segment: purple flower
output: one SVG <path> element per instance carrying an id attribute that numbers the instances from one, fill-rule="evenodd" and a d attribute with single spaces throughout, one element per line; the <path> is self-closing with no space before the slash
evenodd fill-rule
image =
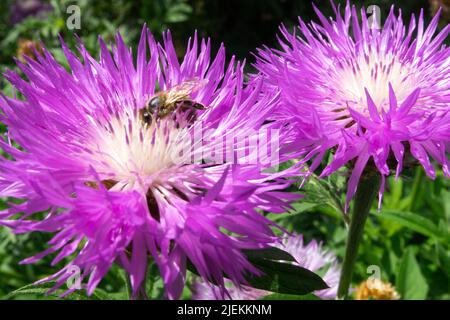
<path id="1" fill-rule="evenodd" d="M 329 287 L 328 289 L 320 290 L 313 293 L 323 299 L 333 299 L 336 297 L 340 274 L 340 268 L 335 255 L 331 252 L 323 249 L 322 244 L 314 240 L 305 244 L 302 235 L 293 234 L 289 236 L 285 236 L 280 244 L 278 241 L 275 246 L 291 254 L 296 260 L 295 264 L 311 271 L 323 273 L 323 279 Z M 225 299 L 240 300 L 253 300 L 260 299 L 273 293 L 271 292 L 257 289 L 246 286 L 236 287 L 230 281 L 228 284 L 228 295 Z M 221 298 L 221 292 L 218 287 L 200 280 L 195 282 L 193 299 L 198 300 L 213 300 Z"/>
<path id="2" fill-rule="evenodd" d="M 431 158 L 442 166 L 445 176 L 449 175 L 448 160 L 446 156 L 450 146 L 450 49 L 442 44 L 450 30 L 450 26 L 446 26 L 440 33 L 436 34 L 439 18 L 438 13 L 425 29 L 422 10 L 417 24 L 413 15 L 408 28 L 403 24 L 401 11 L 397 17 L 392 8 L 382 27 L 376 25 L 376 16 L 367 18 L 364 7 L 361 11 L 362 22 L 360 23 L 356 8 L 348 2 L 343 16 L 333 3 L 336 19 L 327 19 L 315 8 L 321 24 L 312 22 L 307 25 L 301 20 L 298 28 L 292 35 L 283 26 L 280 30 L 285 40 L 280 40 L 281 50 L 268 49 L 260 50 L 256 66 L 265 80 L 267 90 L 278 88 L 282 95 L 274 118 L 290 119 L 290 124 L 297 132 L 296 148 L 303 153 L 303 162 L 310 162 L 310 171 L 316 170 L 329 150 L 334 152 L 332 162 L 322 171 L 321 176 L 327 176 L 349 163 L 355 164 L 349 182 L 346 207 L 355 193 L 362 172 L 368 165 L 375 168 L 382 176 L 380 203 L 385 179 L 396 165 L 396 177 L 400 174 L 404 164 L 411 158 L 418 160 L 430 178 L 435 178 L 436 172 L 431 162 Z"/>
<path id="3" fill-rule="evenodd" d="M 8 126 L 7 141 L 0 141 L 0 147 L 11 156 L 0 161 L 0 196 L 27 200 L 0 212 L 0 223 L 12 228 L 18 233 L 40 231 L 54 234 L 47 250 L 22 262 L 31 264 L 49 254 L 56 254 L 52 265 L 69 258 L 69 263 L 58 272 L 39 282 L 56 281 L 55 291 L 70 278 L 74 266 L 79 268 L 87 291 L 90 295 L 114 262 L 129 272 L 134 296 L 145 296 L 143 289 L 149 257 L 154 259 L 160 270 L 168 298 L 178 298 L 184 286 L 187 260 L 191 262 L 204 279 L 219 284 L 224 291 L 224 275 L 236 283 L 245 283 L 244 274 L 259 272 L 246 259 L 241 250 L 265 247 L 276 239 L 271 229 L 272 224 L 259 211 L 283 212 L 290 201 L 299 196 L 282 192 L 291 182 L 283 177 L 283 173 L 269 173 L 264 170 L 284 160 L 283 155 L 277 157 L 279 146 L 278 123 L 264 124 L 272 102 L 260 97 L 261 83 L 243 84 L 243 66 L 232 59 L 225 70 L 225 48 L 220 48 L 215 58 L 210 61 L 210 41 L 190 41 L 182 63 L 178 61 L 169 33 L 164 34 L 164 44 L 157 44 L 145 27 L 138 47 L 136 64 L 132 53 L 118 34 L 111 53 L 100 38 L 101 54 L 97 61 L 79 43 L 80 60 L 61 42 L 70 68 L 69 72 L 46 51 L 35 61 L 28 59 L 26 63 L 17 62 L 27 80 L 10 70 L 4 75 L 23 96 L 25 100 L 2 96 L 0 120 Z M 220 143 L 225 139 L 232 141 L 244 137 L 249 141 L 265 139 L 259 150 L 241 147 L 231 148 Z M 263 146 L 273 146 L 265 153 L 260 151 Z M 222 161 L 214 161 L 220 154 Z M 255 137 L 255 132 L 265 133 Z"/>
<path id="4" fill-rule="evenodd" d="M 16 0 L 14 4 L 10 9 L 10 18 L 12 25 L 14 25 L 20 22 L 24 19 L 29 16 L 34 16 L 43 18 L 47 13 L 53 10 L 51 4 L 46 3 L 40 0 Z"/>

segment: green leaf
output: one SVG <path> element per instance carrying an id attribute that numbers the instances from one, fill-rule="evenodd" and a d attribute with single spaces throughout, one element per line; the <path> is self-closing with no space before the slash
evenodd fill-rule
<path id="1" fill-rule="evenodd" d="M 57 283 L 53 282 L 46 283 L 39 285 L 30 284 L 20 288 L 8 294 L 5 298 L 9 299 L 21 296 L 36 295 L 39 297 L 46 299 L 61 299 L 60 295 L 64 294 L 66 291 L 63 289 L 58 289 L 54 292 L 50 294 L 47 292 Z M 115 295 L 98 288 L 96 288 L 90 297 L 86 295 L 84 290 L 73 292 L 64 299 L 73 300 L 116 300 L 118 299 Z"/>
<path id="2" fill-rule="evenodd" d="M 396 287 L 400 295 L 403 300 L 421 300 L 426 299 L 429 287 L 424 277 L 421 272 L 420 268 L 418 264 L 412 247 L 409 247 L 404 254 L 401 260 L 399 267 L 397 276 Z"/>
<path id="3" fill-rule="evenodd" d="M 247 280 L 252 287 L 259 289 L 282 294 L 303 295 L 310 293 L 317 290 L 327 289 L 328 287 L 321 277 L 309 270 L 292 264 L 273 261 L 262 259 L 250 259 L 250 262 L 258 269 L 263 272 L 263 276 L 252 276 Z"/>
<path id="4" fill-rule="evenodd" d="M 97 288 L 96 288 L 92 294 L 92 298 L 94 298 L 100 300 L 115 300 L 116 298 L 114 296 L 107 292 L 101 289 Z"/>
<path id="5" fill-rule="evenodd" d="M 269 248 L 250 250 L 243 250 L 243 252 L 249 260 L 254 259 L 280 260 L 285 261 L 295 261 L 295 259 L 292 255 L 287 252 L 275 247 L 271 247 Z"/>
<path id="6" fill-rule="evenodd" d="M 192 9 L 188 4 L 184 3 L 179 3 L 170 7 L 167 13 L 167 17 L 166 18 L 168 23 L 175 23 L 182 22 L 187 20 L 189 15 L 192 11 Z"/>
<path id="7" fill-rule="evenodd" d="M 404 212 L 389 210 L 379 212 L 371 212 L 375 215 L 383 219 L 387 219 L 395 222 L 403 226 L 411 229 L 426 236 L 437 239 L 442 240 L 447 239 L 448 235 L 445 231 L 440 228 L 429 219 L 420 215 L 414 213 L 408 212 Z"/>
<path id="8" fill-rule="evenodd" d="M 284 219 L 291 218 L 295 216 L 304 212 L 309 211 L 317 207 L 319 205 L 316 203 L 303 202 L 305 201 L 301 202 L 296 202 L 291 205 L 292 209 L 285 213 L 271 213 L 267 215 L 267 218 L 273 221 L 279 221 Z"/>
<path id="9" fill-rule="evenodd" d="M 126 300 L 130 300 L 131 298 L 131 294 L 130 296 L 131 290 L 131 285 L 129 277 L 125 271 L 126 270 L 120 269 L 119 270 L 119 274 L 124 284 L 126 290 L 125 291 L 126 293 L 125 298 Z"/>
<path id="10" fill-rule="evenodd" d="M 301 213 L 312 209 L 318 206 L 318 204 L 317 203 L 301 202 L 296 202 L 292 204 L 293 210 L 294 208 L 295 213 Z"/>
<path id="11" fill-rule="evenodd" d="M 288 253 L 278 248 L 271 247 L 266 249 L 248 250 L 243 251 L 248 260 L 264 274 L 258 277 L 254 276 L 249 279 L 247 279 L 252 287 L 277 293 L 293 295 L 303 295 L 311 292 L 317 290 L 328 288 L 325 282 L 316 274 L 307 269 L 299 267 L 289 262 L 295 262 L 295 258 Z"/>
<path id="12" fill-rule="evenodd" d="M 44 298 L 54 298 L 58 299 L 60 295 L 64 293 L 65 290 L 59 289 L 49 295 L 48 292 L 55 284 L 55 282 L 45 283 L 40 285 L 30 284 L 22 287 L 8 294 L 5 298 L 10 299 L 20 296 L 27 295 L 36 295 L 41 296 Z M 68 296 L 68 298 L 74 300 L 79 300 L 84 298 L 81 295 L 76 293 L 73 293 Z"/>
<path id="13" fill-rule="evenodd" d="M 17 296 L 24 295 L 46 295 L 47 289 L 33 288 L 35 289 L 19 289 L 12 292 L 8 294 L 5 298 L 6 300 L 13 298 Z M 57 295 L 53 294 L 51 295 L 47 295 L 50 297 L 57 297 Z"/>
<path id="14" fill-rule="evenodd" d="M 246 279 L 251 287 L 276 293 L 295 295 L 304 295 L 317 290 L 327 289 L 328 287 L 321 277 L 309 270 L 290 263 L 295 260 L 291 255 L 278 248 L 271 247 L 271 248 L 255 250 L 245 250 L 248 261 L 264 274 L 260 276 L 251 275 Z M 189 260 L 186 267 L 195 274 L 200 275 L 194 266 Z M 278 260 L 291 261 L 289 262 L 282 262 Z"/>

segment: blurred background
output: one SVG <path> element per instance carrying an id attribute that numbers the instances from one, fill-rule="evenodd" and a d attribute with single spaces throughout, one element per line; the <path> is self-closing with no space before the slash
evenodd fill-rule
<path id="1" fill-rule="evenodd" d="M 160 32 L 171 29 L 177 51 L 181 57 L 188 39 L 196 29 L 201 37 L 210 37 L 216 49 L 222 41 L 227 49 L 228 60 L 233 53 L 240 59 L 248 59 L 247 67 L 250 72 L 254 49 L 265 45 L 277 47 L 276 35 L 281 22 L 291 29 L 297 22 L 300 15 L 305 21 L 317 20 L 310 1 L 290 0 L 138 0 L 134 1 L 120 0 L 46 0 L 0 0 L 0 67 L 1 73 L 7 68 L 15 69 L 14 58 L 22 59 L 24 54 L 32 54 L 32 47 L 39 48 L 43 42 L 61 63 L 66 64 L 56 35 L 61 34 L 73 50 L 76 44 L 74 32 L 80 37 L 89 51 L 94 55 L 98 53 L 97 38 L 99 34 L 107 41 L 111 40 L 118 29 L 129 46 L 136 47 L 143 23 L 147 23 L 155 36 L 160 39 Z M 372 265 L 380 267 L 382 280 L 394 284 L 404 299 L 450 299 L 450 256 L 448 230 L 450 218 L 450 203 L 449 182 L 443 178 L 440 171 L 436 181 L 432 182 L 425 178 L 422 168 L 407 170 L 403 181 L 395 184 L 390 180 L 381 213 L 374 212 L 368 225 L 355 278 L 356 284 L 368 277 L 367 268 Z M 306 200 L 296 205 L 293 214 L 276 217 L 277 221 L 290 230 L 304 233 L 307 240 L 314 238 L 321 240 L 342 259 L 346 232 L 337 203 L 344 192 L 345 174 L 334 179 L 309 184 Z M 20 294 L 7 295 L 54 271 L 48 267 L 48 259 L 33 266 L 19 266 L 17 262 L 44 249 L 47 236 L 40 234 L 16 236 L 4 229 L 0 229 L 0 298 L 42 298 L 40 289 L 26 287 Z M 367 1 L 353 1 L 358 7 L 376 5 L 381 8 L 381 18 L 386 17 L 391 5 L 401 8 L 406 22 L 412 14 L 418 14 L 423 7 L 427 22 L 434 15 L 439 7 L 443 7 L 442 27 L 450 21 L 450 0 L 425 0 L 403 1 L 371 0 Z M 95 298 L 102 298 L 101 292 L 106 292 L 120 298 L 124 288 L 120 274 L 111 273 L 102 284 Z M 74 9 L 80 11 L 80 29 L 70 30 L 66 25 Z M 314 4 L 327 16 L 333 15 L 328 0 L 313 0 Z M 1 77 L 0 88 L 5 94 L 12 94 L 9 85 Z M 161 286 L 156 285 L 152 290 L 158 291 L 155 296 L 162 292 Z M 0 210 L 6 206 L 0 201 Z M 74 294 L 75 299 L 84 298 Z M 188 289 L 184 297 L 189 298 Z"/>

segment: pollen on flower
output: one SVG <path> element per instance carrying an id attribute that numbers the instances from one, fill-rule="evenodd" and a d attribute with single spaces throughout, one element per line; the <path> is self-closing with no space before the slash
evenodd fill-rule
<path id="1" fill-rule="evenodd" d="M 118 182 L 112 189 L 127 190 L 134 189 L 138 185 L 142 186 L 150 181 L 155 181 L 158 177 L 151 177 L 161 170 L 174 166 L 173 153 L 177 146 L 182 129 L 177 127 L 177 123 L 169 118 L 159 121 L 154 121 L 145 124 L 140 118 L 137 112 L 133 110 L 118 116 L 114 115 L 105 121 L 98 120 L 92 127 L 92 141 L 87 141 L 86 147 L 89 151 L 83 156 L 87 157 L 93 167 L 102 179 L 114 180 Z"/>
<path id="2" fill-rule="evenodd" d="M 389 92 L 387 84 L 390 83 L 394 89 L 400 103 L 404 101 L 411 92 L 417 87 L 418 82 L 414 69 L 409 67 L 408 63 L 403 63 L 395 56 L 391 54 L 372 53 L 368 55 L 361 55 L 353 61 L 339 61 L 334 68 L 330 70 L 330 77 L 329 81 L 333 85 L 335 93 L 334 99 L 338 98 L 342 101 L 341 105 L 347 105 L 352 108 L 363 114 L 368 114 L 366 94 L 365 89 L 369 92 L 378 109 L 386 111 L 389 107 Z"/>
<path id="3" fill-rule="evenodd" d="M 356 290 L 356 294 L 355 296 L 356 300 L 399 300 L 400 296 L 394 287 L 389 283 L 387 283 L 375 278 L 369 279 L 361 283 Z"/>

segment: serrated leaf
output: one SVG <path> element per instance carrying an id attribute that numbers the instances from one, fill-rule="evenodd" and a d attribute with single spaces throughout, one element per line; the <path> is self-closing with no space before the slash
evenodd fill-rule
<path id="1" fill-rule="evenodd" d="M 49 295 L 48 291 L 55 285 L 55 281 L 43 284 L 39 285 L 30 284 L 20 288 L 8 294 L 5 298 L 10 299 L 18 296 L 29 295 L 36 295 L 48 298 L 61 299 L 60 296 L 66 292 L 64 289 L 59 289 Z M 85 291 L 80 291 L 74 292 L 63 299 L 72 300 L 114 300 L 115 298 L 104 290 L 97 288 L 90 297 L 84 294 Z"/>
<path id="2" fill-rule="evenodd" d="M 47 294 L 51 287 L 44 287 L 32 285 L 27 285 L 8 294 L 5 298 L 10 299 L 18 296 L 31 295 L 37 295 L 46 298 L 62 299 L 60 297 L 65 291 L 60 289 L 50 294 Z M 73 300 L 79 300 L 88 299 L 88 298 L 80 294 L 75 293 L 71 293 L 66 299 Z"/>

